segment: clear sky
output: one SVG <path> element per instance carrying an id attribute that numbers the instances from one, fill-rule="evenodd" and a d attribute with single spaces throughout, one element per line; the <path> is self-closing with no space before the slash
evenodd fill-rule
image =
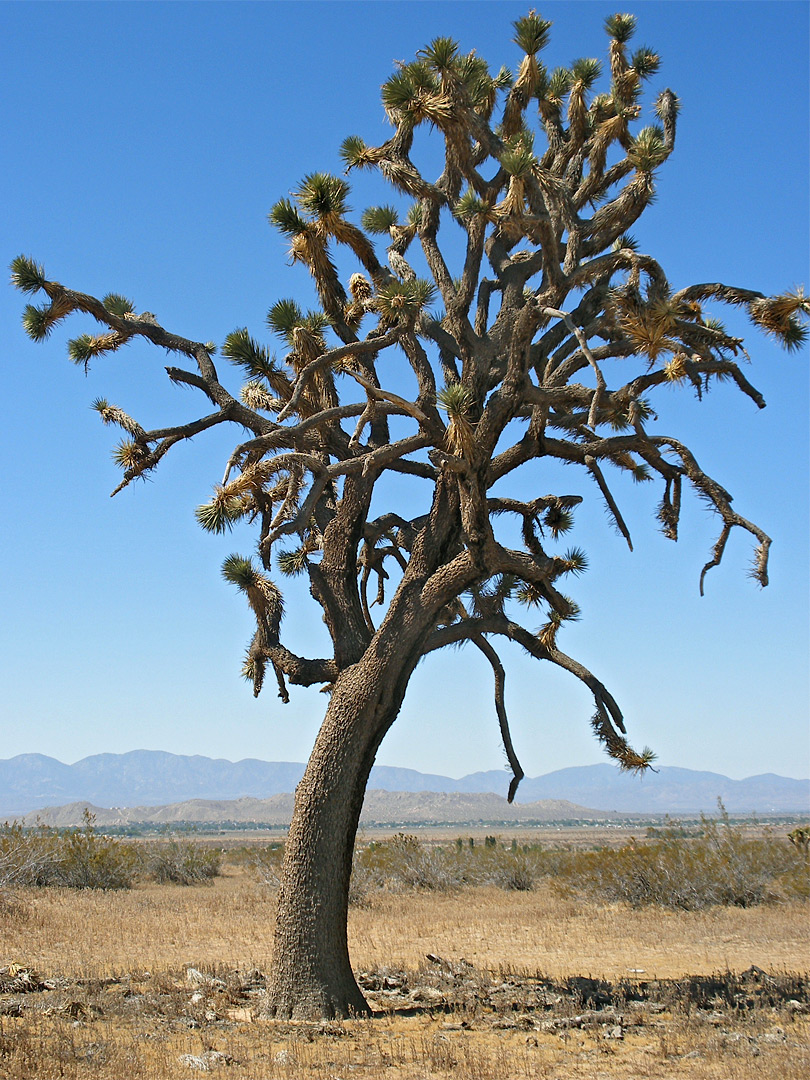
<path id="1" fill-rule="evenodd" d="M 265 311 L 280 296 L 315 300 L 306 273 L 286 265 L 284 241 L 266 225 L 266 211 L 308 171 L 341 169 L 337 148 L 348 133 L 378 144 L 388 136 L 378 89 L 393 67 L 437 35 L 453 35 L 497 67 L 520 61 L 510 25 L 529 5 L 499 3 L 0 3 L 0 92 L 3 102 L 2 259 L 31 253 L 54 279 L 95 294 L 120 291 L 180 335 L 219 342 L 239 325 L 266 339 Z M 197 416 L 193 391 L 169 385 L 159 351 L 134 345 L 95 364 L 87 377 L 66 359 L 65 339 L 90 328 L 73 319 L 43 346 L 28 342 L 19 323 L 25 297 L 4 286 L 0 290 L 1 523 L 0 758 L 36 751 L 70 762 L 92 753 L 146 748 L 235 759 L 305 760 L 326 702 L 321 694 L 296 688 L 285 708 L 268 688 L 257 702 L 238 672 L 252 626 L 248 607 L 218 573 L 225 554 L 252 551 L 247 530 L 221 539 L 199 531 L 192 512 L 219 478 L 232 443 L 219 432 L 171 452 L 151 481 L 107 498 L 120 476 L 109 455 L 117 438 L 88 407 L 98 395 L 120 404 L 148 428 Z M 771 586 L 763 592 L 746 577 L 751 545 L 738 535 L 699 598 L 697 577 L 717 534 L 717 523 L 690 497 L 677 546 L 656 532 L 653 486 L 619 491 L 636 547 L 631 555 L 607 523 L 598 498 L 583 478 L 566 473 L 566 488 L 587 496 L 572 541 L 589 550 L 590 572 L 571 588 L 584 614 L 559 640 L 609 685 L 625 711 L 632 742 L 654 747 L 661 763 L 743 776 L 767 772 L 808 776 L 808 355 L 789 355 L 742 323 L 751 355 L 750 377 L 769 402 L 764 413 L 730 387 L 721 386 L 700 404 L 685 390 L 662 398 L 660 429 L 688 441 L 704 466 L 735 494 L 735 507 L 773 536 Z M 636 42 L 656 47 L 664 60 L 651 93 L 670 85 L 682 100 L 676 152 L 660 173 L 658 199 L 635 230 L 640 246 L 660 259 L 674 286 L 717 280 L 774 293 L 810 280 L 808 256 L 808 7 L 804 2 L 621 2 L 639 18 Z M 416 671 L 402 715 L 380 750 L 378 762 L 455 775 L 501 766 L 489 668 L 464 651 L 431 658 Z M 528 776 L 603 759 L 589 731 L 591 702 L 576 681 L 507 650 L 507 696 L 515 743 Z M 554 25 L 545 60 L 551 66 L 606 53 L 603 19 L 618 6 L 595 1 L 538 4 Z M 287 603 L 290 634 L 303 648 L 320 638 L 319 611 L 294 592 Z M 357 192 L 355 209 L 386 198 Z"/>

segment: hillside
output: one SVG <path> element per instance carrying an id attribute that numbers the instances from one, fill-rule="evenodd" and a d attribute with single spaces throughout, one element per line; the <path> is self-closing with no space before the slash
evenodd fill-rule
<path id="1" fill-rule="evenodd" d="M 544 800 L 527 804 L 509 804 L 503 797 L 491 794 L 385 792 L 377 790 L 367 792 L 360 825 L 378 825 L 451 824 L 480 825 L 577 820 L 599 821 L 609 817 L 606 813 L 587 809 L 563 800 Z M 171 824 L 182 822 L 232 822 L 282 826 L 289 825 L 293 806 L 293 795 L 279 794 L 266 799 L 243 798 L 231 801 L 219 800 L 193 800 L 157 807 L 105 808 L 79 802 L 31 813 L 23 819 L 26 825 L 43 824 L 64 827 L 81 824 L 86 808 L 94 815 L 97 826 L 104 827 L 134 823 Z"/>

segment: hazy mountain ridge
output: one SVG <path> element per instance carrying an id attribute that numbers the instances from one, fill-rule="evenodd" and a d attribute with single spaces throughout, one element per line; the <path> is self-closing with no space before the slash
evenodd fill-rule
<path id="1" fill-rule="evenodd" d="M 612 817 L 608 813 L 586 809 L 563 800 L 546 800 L 525 804 L 508 804 L 505 798 L 492 794 L 425 792 L 413 793 L 372 790 L 367 793 L 361 817 L 361 826 L 384 825 L 446 824 L 484 825 L 544 821 L 580 820 L 599 821 Z M 288 827 L 292 815 L 294 795 L 278 794 L 267 799 L 243 798 L 231 801 L 198 799 L 157 807 L 103 808 L 82 801 L 30 813 L 22 819 L 26 825 L 42 824 L 63 827 L 81 824 L 86 808 L 94 815 L 96 826 L 103 827 L 148 823 L 168 826 L 177 823 L 235 822 Z"/>
<path id="2" fill-rule="evenodd" d="M 304 764 L 244 759 L 238 762 L 139 749 L 125 754 L 96 754 L 69 765 L 41 754 L 27 754 L 0 761 L 0 817 L 21 816 L 45 807 L 89 802 L 101 807 L 154 807 L 196 800 L 223 802 L 249 798 L 263 800 L 292 792 L 303 773 Z M 520 805 L 547 800 L 561 800 L 600 811 L 634 813 L 690 813 L 715 810 L 719 796 L 730 813 L 810 813 L 810 782 L 765 774 L 737 781 L 719 774 L 665 766 L 640 778 L 619 771 L 615 766 L 605 763 L 557 770 L 543 776 L 523 779 L 515 801 Z M 371 773 L 369 799 L 373 790 L 406 793 L 506 794 L 509 777 L 503 769 L 475 773 L 458 779 L 389 766 L 375 766 Z"/>

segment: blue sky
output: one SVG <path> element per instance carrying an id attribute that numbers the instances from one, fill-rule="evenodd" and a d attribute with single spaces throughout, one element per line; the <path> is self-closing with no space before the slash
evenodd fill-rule
<path id="1" fill-rule="evenodd" d="M 519 62 L 510 25 L 527 7 L 504 0 L 497 3 L 0 3 L 0 68 L 6 166 L 0 173 L 2 258 L 32 253 L 52 278 L 92 293 L 122 292 L 178 334 L 215 342 L 240 325 L 263 337 L 266 309 L 282 295 L 314 303 L 307 274 L 286 264 L 284 242 L 266 224 L 266 213 L 306 172 L 341 169 L 336 149 L 349 133 L 377 144 L 388 135 L 378 89 L 393 67 L 437 35 L 453 35 L 497 67 Z M 64 340 L 87 328 L 74 321 L 39 347 L 26 339 L 19 324 L 24 298 L 5 285 L 0 289 L 2 538 L 0 657 L 0 757 L 38 751 L 70 762 L 95 752 L 149 748 L 238 759 L 305 760 L 325 705 L 322 694 L 298 689 L 286 708 L 268 691 L 256 701 L 238 673 L 252 618 L 242 601 L 219 577 L 220 562 L 231 550 L 251 551 L 248 531 L 217 539 L 199 531 L 192 512 L 219 478 L 232 443 L 221 431 L 172 452 L 152 481 L 108 498 L 119 477 L 109 455 L 116 438 L 88 407 L 103 395 L 151 427 L 195 416 L 194 392 L 169 386 L 158 351 L 137 345 L 95 364 L 87 377 L 67 361 Z M 698 578 L 718 524 L 690 498 L 677 546 L 655 531 L 656 492 L 646 488 L 619 491 L 636 547 L 632 556 L 606 521 L 598 499 L 585 481 L 567 472 L 564 484 L 587 497 L 572 541 L 588 549 L 591 570 L 573 589 L 584 619 L 564 632 L 560 645 L 603 677 L 623 706 L 633 744 L 653 746 L 661 764 L 710 769 L 737 777 L 764 772 L 808 776 L 808 355 L 788 355 L 743 323 L 753 364 L 749 375 L 769 403 L 764 413 L 725 385 L 700 405 L 685 391 L 660 398 L 660 429 L 681 437 L 735 497 L 735 507 L 774 537 L 770 588 L 760 591 L 746 576 L 751 546 L 737 536 L 699 598 Z M 635 231 L 641 247 L 658 257 L 675 286 L 719 280 L 772 293 L 810 281 L 808 270 L 808 6 L 802 3 L 670 2 L 622 3 L 639 17 L 637 43 L 655 46 L 664 60 L 650 91 L 671 86 L 682 99 L 677 148 L 658 179 L 659 198 Z M 378 762 L 458 775 L 501 765 L 489 670 L 464 651 L 425 661 L 415 674 L 402 715 L 380 750 Z M 507 650 L 507 696 L 516 747 L 528 775 L 603 760 L 589 730 L 590 701 L 578 683 Z M 538 5 L 553 24 L 548 66 L 606 53 L 603 21 L 615 4 L 570 2 Z M 287 600 L 290 638 L 310 652 L 320 640 L 319 613 L 294 591 Z M 355 209 L 386 199 L 368 183 L 355 190 Z"/>

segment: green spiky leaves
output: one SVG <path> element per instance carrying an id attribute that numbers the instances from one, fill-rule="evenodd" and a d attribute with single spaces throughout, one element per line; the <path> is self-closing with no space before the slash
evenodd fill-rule
<path id="1" fill-rule="evenodd" d="M 446 72 L 452 68 L 458 55 L 458 43 L 449 37 L 437 37 L 427 46 L 418 52 L 417 56 L 440 74 Z"/>
<path id="2" fill-rule="evenodd" d="M 198 506 L 195 510 L 195 517 L 198 523 L 205 531 L 217 534 L 222 534 L 232 530 L 233 525 L 253 509 L 252 500 L 244 495 L 238 495 L 228 494 L 222 487 L 217 487 L 213 498 L 207 503 Z"/>
<path id="3" fill-rule="evenodd" d="M 232 554 L 224 560 L 221 573 L 224 579 L 235 586 L 245 594 L 256 618 L 259 631 L 265 642 L 270 643 L 276 638 L 284 609 L 282 594 L 273 581 L 255 568 L 251 559 L 237 554 Z"/>
<path id="4" fill-rule="evenodd" d="M 304 323 L 304 316 L 302 310 L 294 300 L 285 298 L 277 301 L 269 311 L 267 317 L 267 323 L 272 332 L 291 344 L 293 331 Z"/>
<path id="5" fill-rule="evenodd" d="M 302 546 L 296 549 L 284 550 L 278 553 L 277 558 L 277 565 L 279 570 L 284 576 L 293 577 L 302 574 L 306 569 L 308 562 L 307 556 L 309 554 L 307 546 Z"/>
<path id="6" fill-rule="evenodd" d="M 241 590 L 246 591 L 257 584 L 260 576 L 256 570 L 251 559 L 236 554 L 232 554 L 224 560 L 221 572 L 224 579 Z"/>
<path id="7" fill-rule="evenodd" d="M 118 317 L 123 317 L 134 312 L 134 305 L 132 301 L 120 294 L 114 293 L 109 293 L 102 300 L 103 305 L 108 312 Z"/>
<path id="8" fill-rule="evenodd" d="M 399 216 L 396 208 L 390 205 L 371 206 L 363 212 L 361 220 L 363 229 L 367 232 L 376 235 L 388 234 L 391 227 L 399 225 Z"/>
<path id="9" fill-rule="evenodd" d="M 417 278 L 406 282 L 393 281 L 387 284 L 377 293 L 377 300 L 380 312 L 387 317 L 393 319 L 402 316 L 414 316 L 428 306 L 433 301 L 436 289 L 434 283 L 426 279 Z"/>
<path id="10" fill-rule="evenodd" d="M 606 18 L 604 23 L 604 27 L 607 34 L 616 41 L 621 44 L 627 43 L 632 37 L 635 31 L 637 21 L 635 15 L 624 13 L 618 13 Z"/>
<path id="11" fill-rule="evenodd" d="M 500 156 L 501 165 L 508 174 L 517 178 L 527 177 L 537 163 L 533 148 L 533 133 L 526 128 L 505 141 L 503 150 Z"/>
<path id="12" fill-rule="evenodd" d="M 450 453 L 470 460 L 473 455 L 475 440 L 474 429 L 469 418 L 474 400 L 471 390 L 458 382 L 446 385 L 437 395 L 437 404 L 447 412 L 448 424 L 445 439 L 445 445 Z"/>
<path id="13" fill-rule="evenodd" d="M 12 283 L 22 291 L 31 294 L 44 290 L 50 298 L 50 303 L 38 307 L 30 304 L 25 307 L 22 318 L 24 330 L 32 340 L 39 342 L 45 340 L 50 334 L 54 327 L 81 304 L 80 300 L 57 283 L 46 279 L 43 267 L 27 256 L 18 256 L 11 264 Z M 73 363 L 86 365 L 93 357 L 118 348 L 128 340 L 128 334 L 116 330 L 100 335 L 84 334 L 68 343 L 68 353 Z M 132 302 L 118 294 L 111 293 L 104 297 L 102 304 L 111 315 L 121 317 L 132 312 L 133 308 Z"/>
<path id="14" fill-rule="evenodd" d="M 472 405 L 473 399 L 471 391 L 461 383 L 455 382 L 447 385 L 437 393 L 437 403 L 445 410 L 451 418 L 458 419 L 467 416 Z"/>
<path id="15" fill-rule="evenodd" d="M 222 348 L 222 354 L 231 362 L 241 367 L 252 377 L 269 377 L 278 373 L 275 363 L 267 348 L 254 340 L 249 334 L 246 328 L 240 328 L 228 335 Z"/>
<path id="16" fill-rule="evenodd" d="M 128 336 L 117 331 L 112 331 L 105 334 L 97 335 L 84 334 L 68 341 L 68 355 L 72 362 L 78 365 L 84 365 L 86 370 L 91 359 L 108 352 L 115 351 L 127 342 Z"/>
<path id="17" fill-rule="evenodd" d="M 561 535 L 572 530 L 574 523 L 574 517 L 572 512 L 568 507 L 557 505 L 549 508 L 545 513 L 543 519 L 543 524 L 549 531 L 555 540 Z"/>
<path id="18" fill-rule="evenodd" d="M 28 294 L 34 294 L 43 289 L 48 282 L 42 265 L 36 263 L 32 258 L 21 255 L 13 260 L 10 267 L 12 284 L 21 291 Z"/>
<path id="19" fill-rule="evenodd" d="M 341 217 L 348 211 L 347 200 L 349 186 L 344 180 L 327 173 L 318 172 L 307 175 L 294 195 L 302 210 L 316 217 L 327 217 L 334 215 Z"/>
<path id="20" fill-rule="evenodd" d="M 637 252 L 639 248 L 638 242 L 631 234 L 625 233 L 617 238 L 612 246 L 612 250 L 615 252 L 626 250 Z"/>
<path id="21" fill-rule="evenodd" d="M 600 76 L 602 71 L 602 65 L 598 59 L 590 58 L 582 58 L 575 61 L 571 68 L 571 74 L 573 82 L 582 86 L 583 89 L 590 89 Z"/>
<path id="22" fill-rule="evenodd" d="M 52 317 L 49 305 L 45 307 L 38 307 L 29 304 L 24 308 L 22 319 L 24 329 L 27 335 L 35 342 L 41 342 L 47 338 L 58 320 Z"/>
<path id="23" fill-rule="evenodd" d="M 571 89 L 573 82 L 572 72 L 567 68 L 561 66 L 554 69 L 549 78 L 546 87 L 543 97 L 546 102 L 557 107 L 561 105 L 565 96 Z"/>
<path id="24" fill-rule="evenodd" d="M 114 463 L 120 468 L 129 473 L 138 474 L 143 470 L 147 457 L 147 452 L 143 444 L 131 439 L 124 439 L 114 448 L 112 455 Z"/>
<path id="25" fill-rule="evenodd" d="M 396 124 L 403 122 L 414 126 L 424 120 L 440 125 L 449 119 L 451 112 L 450 102 L 442 93 L 440 80 L 430 65 L 423 59 L 400 67 L 383 85 L 381 94 L 383 105 L 391 121 Z"/>
<path id="26" fill-rule="evenodd" d="M 379 153 L 376 149 L 368 147 L 364 140 L 358 136 L 349 136 L 344 140 L 339 149 L 339 154 L 346 167 L 347 171 L 353 168 L 363 168 L 376 164 L 379 159 Z"/>
<path id="27" fill-rule="evenodd" d="M 583 549 L 576 547 L 569 548 L 561 559 L 565 566 L 564 573 L 570 573 L 579 576 L 588 570 L 588 561 L 587 556 Z"/>
<path id="28" fill-rule="evenodd" d="M 306 233 L 308 224 L 290 199 L 282 198 L 270 210 L 268 217 L 270 224 L 277 228 L 284 234 L 292 237 Z"/>
<path id="29" fill-rule="evenodd" d="M 454 216 L 460 221 L 464 222 L 468 222 L 478 217 L 485 217 L 491 212 L 491 206 L 478 197 L 473 189 L 468 189 L 458 200 L 453 209 Z"/>
<path id="30" fill-rule="evenodd" d="M 670 151 L 665 142 L 663 130 L 656 124 L 645 128 L 639 132 L 627 154 L 628 161 L 640 172 L 647 174 L 652 172 L 664 162 L 669 155 Z"/>
<path id="31" fill-rule="evenodd" d="M 652 49 L 644 45 L 634 53 L 631 62 L 631 67 L 641 79 L 648 79 L 658 72 L 661 62 L 660 56 Z"/>
<path id="32" fill-rule="evenodd" d="M 804 348 L 810 339 L 810 333 L 807 326 L 803 324 L 794 316 L 788 319 L 786 324 L 782 330 L 777 335 L 783 347 L 789 352 L 795 352 Z"/>
<path id="33" fill-rule="evenodd" d="M 272 332 L 284 340 L 289 346 L 293 348 L 296 331 L 303 329 L 311 335 L 321 335 L 330 325 L 327 317 L 321 312 L 310 311 L 305 314 L 294 300 L 285 298 L 277 301 L 269 311 L 267 317 L 267 323 Z"/>
<path id="34" fill-rule="evenodd" d="M 532 10 L 528 15 L 518 19 L 512 24 L 515 31 L 514 42 L 524 52 L 529 56 L 534 56 L 547 45 L 549 38 L 549 32 L 552 26 L 551 22 L 543 19 Z"/>
<path id="35" fill-rule="evenodd" d="M 805 295 L 803 287 L 799 287 L 795 291 L 755 300 L 748 305 L 750 318 L 767 333 L 775 337 L 789 353 L 803 348 L 809 339 L 808 328 L 801 320 L 802 315 L 805 319 L 810 315 L 810 299 Z"/>
<path id="36" fill-rule="evenodd" d="M 69 341 L 68 346 L 68 354 L 71 361 L 75 364 L 82 364 L 86 367 L 91 359 L 97 355 L 95 344 L 95 338 L 91 335 L 85 334 L 77 337 Z"/>

